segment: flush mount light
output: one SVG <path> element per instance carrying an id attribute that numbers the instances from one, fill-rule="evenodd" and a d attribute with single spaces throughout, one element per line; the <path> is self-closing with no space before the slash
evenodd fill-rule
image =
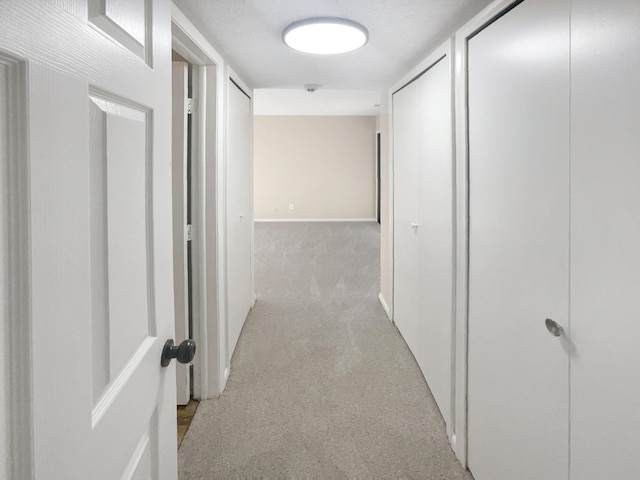
<path id="1" fill-rule="evenodd" d="M 295 22 L 286 27 L 282 35 L 284 43 L 294 49 L 302 52 L 316 54 L 336 54 L 350 52 L 363 46 L 368 40 L 368 32 L 366 28 L 355 22 L 340 18 L 321 17 L 307 19 Z"/>

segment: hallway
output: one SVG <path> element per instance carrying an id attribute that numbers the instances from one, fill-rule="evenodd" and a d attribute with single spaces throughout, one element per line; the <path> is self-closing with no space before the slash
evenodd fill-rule
<path id="1" fill-rule="evenodd" d="M 255 223 L 255 270 L 258 301 L 248 318 L 232 360 L 229 382 L 221 398 L 202 402 L 179 451 L 179 473 L 181 479 L 244 477 L 297 477 L 344 478 L 351 477 L 453 479 L 470 479 L 453 455 L 446 437 L 444 423 L 412 355 L 394 326 L 387 319 L 378 301 L 380 229 L 376 223 Z"/>

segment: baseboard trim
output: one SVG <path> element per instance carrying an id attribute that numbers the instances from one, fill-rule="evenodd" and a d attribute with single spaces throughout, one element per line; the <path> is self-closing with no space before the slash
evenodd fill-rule
<path id="1" fill-rule="evenodd" d="M 376 218 L 309 218 L 305 219 L 291 218 L 278 218 L 274 219 L 254 219 L 254 222 L 376 222 Z"/>
<path id="2" fill-rule="evenodd" d="M 379 293 L 378 298 L 386 314 L 389 321 L 392 321 L 392 316 L 389 308 L 382 294 L 383 293 Z"/>

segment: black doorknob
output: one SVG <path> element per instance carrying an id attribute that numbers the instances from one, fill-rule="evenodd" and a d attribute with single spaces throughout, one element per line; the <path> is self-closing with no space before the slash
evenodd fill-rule
<path id="1" fill-rule="evenodd" d="M 194 341 L 190 339 L 184 340 L 180 345 L 176 346 L 173 340 L 169 339 L 165 343 L 162 353 L 161 362 L 161 366 L 164 367 L 168 366 L 170 362 L 175 357 L 180 364 L 188 364 L 193 360 L 196 350 L 196 345 Z"/>

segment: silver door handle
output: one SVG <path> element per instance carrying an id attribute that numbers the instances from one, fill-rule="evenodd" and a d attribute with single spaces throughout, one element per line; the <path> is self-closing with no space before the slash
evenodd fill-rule
<path id="1" fill-rule="evenodd" d="M 545 325 L 547 329 L 553 336 L 558 337 L 562 335 L 563 331 L 563 330 L 562 326 L 553 320 L 548 318 L 545 321 Z"/>
<path id="2" fill-rule="evenodd" d="M 417 229 L 419 225 L 416 223 L 411 223 L 411 228 L 413 229 Z"/>

